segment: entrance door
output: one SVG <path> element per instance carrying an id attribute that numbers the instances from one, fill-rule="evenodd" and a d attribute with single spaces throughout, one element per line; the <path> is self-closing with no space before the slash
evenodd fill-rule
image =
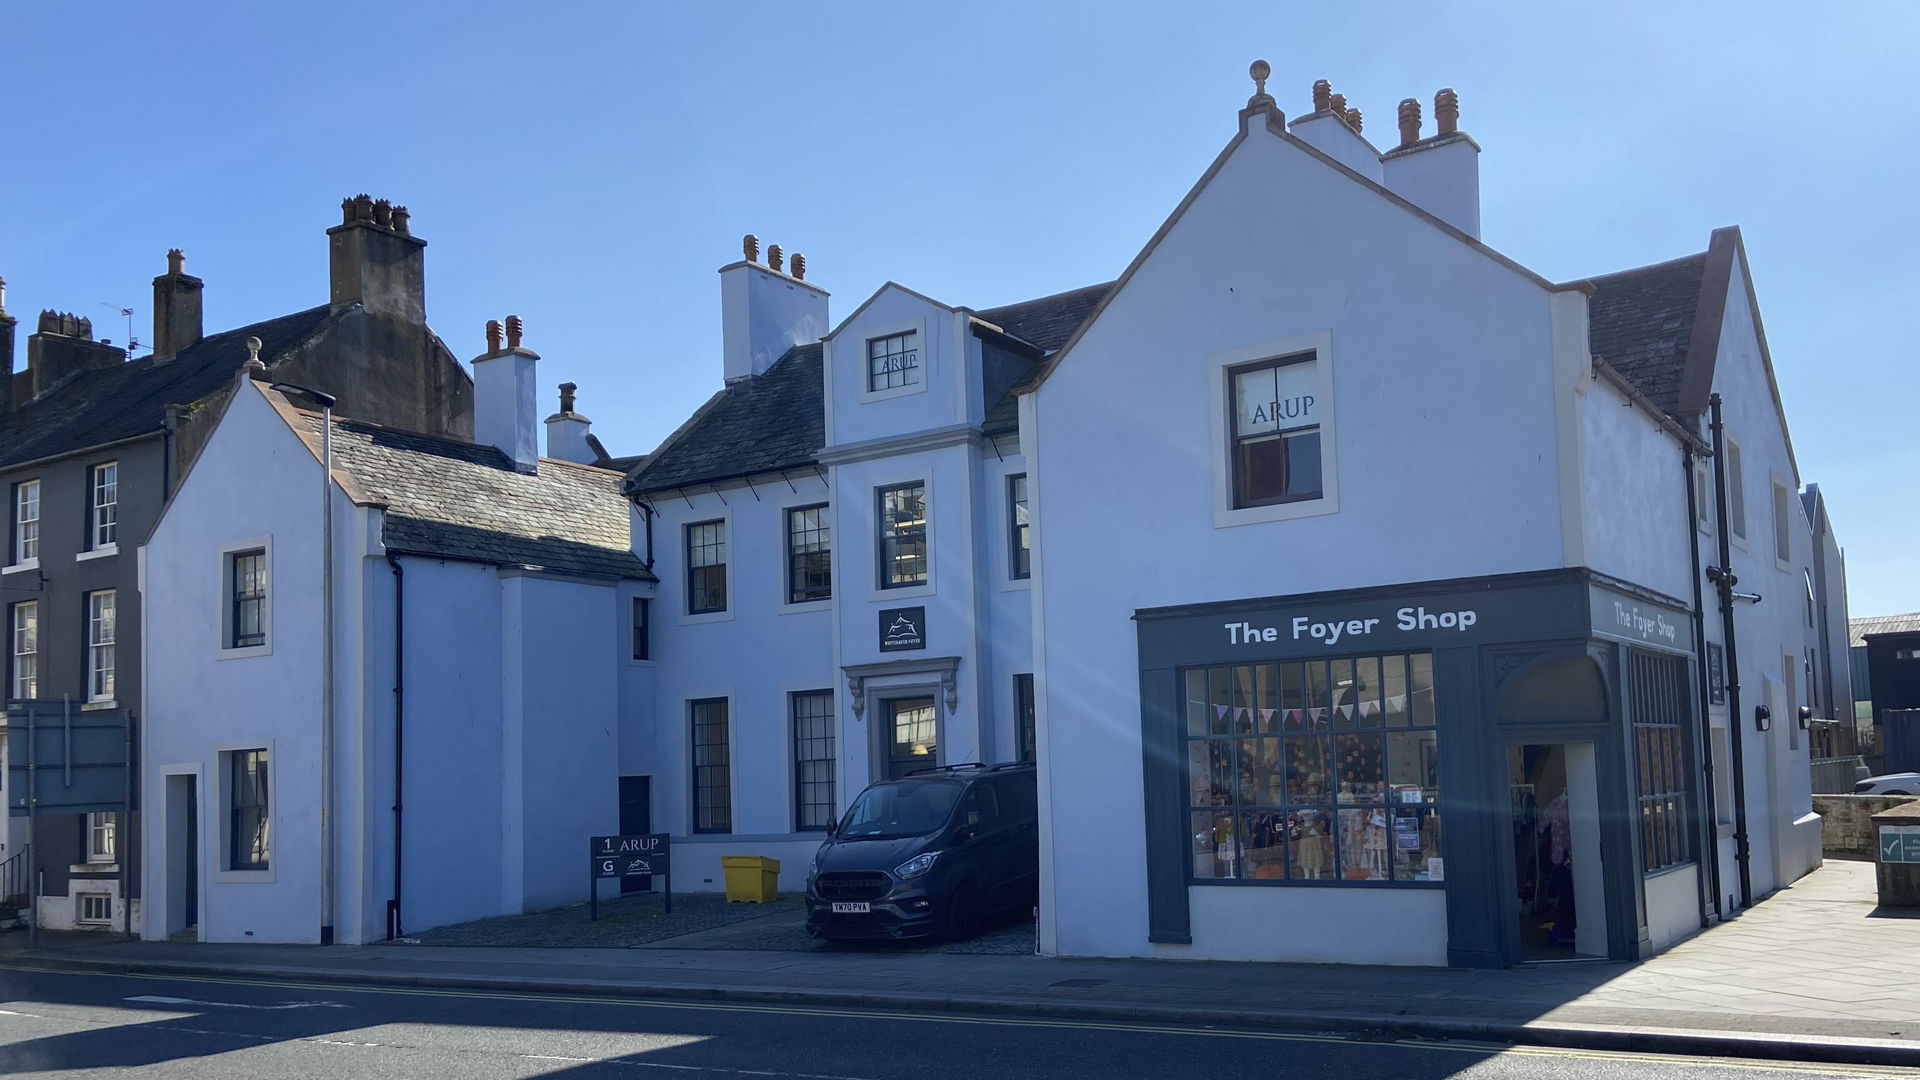
<path id="1" fill-rule="evenodd" d="M 165 777 L 166 905 L 166 931 L 169 936 L 179 935 L 197 938 L 199 859 L 199 828 L 197 798 L 197 777 L 190 774 L 173 774 Z"/>
<path id="2" fill-rule="evenodd" d="M 1517 744 L 1508 747 L 1516 915 L 1521 959 L 1534 962 L 1606 957 L 1607 949 L 1602 867 L 1600 862 L 1598 796 L 1593 743 Z"/>
<path id="3" fill-rule="evenodd" d="M 651 833 L 650 822 L 651 776 L 621 776 L 619 780 L 619 832 L 623 835 Z M 624 877 L 620 879 L 620 893 L 626 893 L 651 891 L 651 875 L 643 877 Z"/>
<path id="4" fill-rule="evenodd" d="M 935 699 L 931 696 L 889 699 L 887 703 L 887 715 L 889 719 L 886 775 L 888 779 L 900 778 L 913 771 L 938 765 L 938 723 Z"/>

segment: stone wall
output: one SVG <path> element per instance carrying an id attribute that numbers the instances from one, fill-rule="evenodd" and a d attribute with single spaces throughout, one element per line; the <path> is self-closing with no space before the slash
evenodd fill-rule
<path id="1" fill-rule="evenodd" d="M 1828 855 L 1849 856 L 1872 860 L 1877 855 L 1876 832 L 1870 820 L 1873 815 L 1910 802 L 1920 801 L 1906 796 L 1845 795 L 1817 795 L 1813 797 L 1815 812 L 1821 815 L 1823 823 L 1823 849 Z"/>

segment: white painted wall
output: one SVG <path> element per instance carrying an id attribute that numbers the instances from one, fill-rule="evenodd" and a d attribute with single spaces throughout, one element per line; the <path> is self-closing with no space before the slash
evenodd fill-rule
<path id="1" fill-rule="evenodd" d="M 1804 674 L 1797 666 L 1806 646 L 1805 571 L 1812 564 L 1811 533 L 1796 497 L 1790 500 L 1790 557 L 1784 567 L 1776 560 L 1772 484 L 1779 477 L 1797 493 L 1800 481 L 1787 447 L 1787 432 L 1770 390 L 1742 267 L 1736 259 L 1721 329 L 1712 389 L 1721 394 L 1727 435 L 1741 447 L 1746 515 L 1746 538 L 1732 540 L 1732 566 L 1741 592 L 1760 593 L 1761 603 L 1736 602 L 1735 613 L 1742 693 L 1741 715 L 1729 719 L 1744 741 L 1752 883 L 1757 899 L 1791 882 L 1820 864 L 1819 818 L 1812 813 L 1809 739 L 1797 729 L 1796 710 L 1805 699 Z M 1774 722 L 1770 731 L 1757 731 L 1753 708 L 1761 703 L 1773 708 Z M 1729 858 L 1722 867 L 1723 890 L 1737 895 L 1737 865 Z M 1703 566 L 1718 563 L 1717 538 L 1701 536 Z M 1718 618 L 1708 618 L 1709 640 L 1722 639 Z M 1789 680 L 1796 691 L 1790 700 L 1783 691 Z M 1791 676 L 1785 672 L 1788 657 L 1796 658 Z"/>
<path id="2" fill-rule="evenodd" d="M 1346 889 L 1195 886 L 1189 888 L 1192 945 L 1154 945 L 1145 955 L 1182 959 L 1445 967 L 1447 963 L 1446 898 L 1442 891 L 1405 889 Z M 1075 911 L 1071 917 L 1062 911 L 1061 923 L 1099 917 L 1097 912 Z M 1147 929 L 1143 912 L 1132 933 L 1144 943 Z"/>
<path id="3" fill-rule="evenodd" d="M 979 423 L 982 415 L 977 406 L 977 370 L 978 344 L 970 334 L 956 334 L 956 323 L 964 323 L 963 316 L 890 283 L 873 296 L 864 308 L 826 340 L 827 446 L 841 446 L 948 427 L 964 422 Z M 912 329 L 921 343 L 919 381 L 910 387 L 868 393 L 868 340 Z"/>
<path id="4" fill-rule="evenodd" d="M 538 355 L 523 349 L 512 349 L 475 358 L 473 364 L 475 441 L 497 447 L 524 472 L 533 471 L 539 455 L 540 428 L 538 423 L 536 375 Z"/>
<path id="5" fill-rule="evenodd" d="M 1391 154 L 1382 162 L 1385 184 L 1390 190 L 1472 237 L 1480 237 L 1479 149 L 1471 139 L 1463 136 L 1452 140 L 1425 145 L 1401 154 Z"/>
<path id="6" fill-rule="evenodd" d="M 793 346 L 819 340 L 829 329 L 827 291 L 756 263 L 738 262 L 721 268 L 723 368 L 727 380 L 762 374 Z"/>
<path id="7" fill-rule="evenodd" d="M 165 806 L 163 773 L 171 766 L 199 766 L 202 940 L 318 942 L 320 922 L 319 864 L 320 600 L 320 465 L 250 383 L 239 391 L 145 547 L 144 633 L 148 659 L 142 733 L 143 806 Z M 271 867 L 266 873 L 225 873 L 222 749 L 268 746 L 270 754 Z M 223 572 L 221 546 L 257 538 L 271 541 L 269 653 L 222 659 Z M 143 829 L 142 896 L 148 898 L 147 937 L 161 937 L 167 925 L 165 871 L 172 858 L 165 829 Z M 342 498 L 335 503 L 336 522 L 348 528 L 355 512 Z"/>
<path id="8" fill-rule="evenodd" d="M 1043 872 L 1042 951 L 1094 955 L 1146 955 L 1137 654 L 1132 613 L 1138 608 L 1551 567 L 1563 564 L 1549 293 L 1545 288 L 1257 125 L 1039 391 L 1022 442 L 1038 477 L 1036 637 L 1044 639 L 1042 797 L 1052 822 Z M 1337 514 L 1216 529 L 1208 480 L 1215 451 L 1210 418 L 1214 353 L 1317 333 L 1330 340 L 1339 478 Z"/>
<path id="9" fill-rule="evenodd" d="M 1645 879 L 1646 920 L 1653 950 L 1659 953 L 1700 930 L 1699 904 L 1700 870 L 1699 865 L 1685 865 Z"/>
<path id="10" fill-rule="evenodd" d="M 1606 380 L 1590 376 L 1584 393 L 1577 395 L 1582 445 L 1581 489 L 1584 496 L 1587 562 L 1594 569 L 1692 603 L 1692 571 L 1687 539 L 1695 532 L 1689 518 L 1680 442 Z"/>

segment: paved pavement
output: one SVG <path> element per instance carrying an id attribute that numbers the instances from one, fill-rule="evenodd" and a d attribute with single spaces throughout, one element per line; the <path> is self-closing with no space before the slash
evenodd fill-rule
<path id="1" fill-rule="evenodd" d="M 1894 1069 L 1672 1058 L 1560 1049 L 1497 1047 L 1147 1024 L 923 1015 L 773 1005 L 659 1004 L 629 1000 L 440 990 L 376 989 L 92 973 L 0 970 L 0 1075 L 52 1077 L 137 1076 L 151 1080 L 274 1080 L 317 1077 L 377 1080 L 446 1075 L 471 1080 L 747 1077 L 765 1080 L 917 1080 L 933 1075 L 1005 1080 L 1038 1076 L 1070 1080 L 1203 1075 L 1210 1080 L 1328 1080 L 1372 1076 L 1411 1080 L 1619 1080 L 1805 1080 L 1810 1077 L 1888 1078 Z"/>
<path id="2" fill-rule="evenodd" d="M 109 968 L 402 984 L 919 1009 L 1066 1018 L 1174 1022 L 1387 1033 L 1613 1049 L 1678 1051 L 1888 1064 L 1920 1064 L 1920 919 L 1883 918 L 1873 908 L 1871 864 L 1830 861 L 1824 869 L 1733 920 L 1640 965 L 1568 964 L 1485 971 L 950 955 L 911 949 L 838 949 L 824 953 L 658 947 L 635 949 L 436 948 L 420 946 L 319 947 L 62 941 L 23 961 Z"/>

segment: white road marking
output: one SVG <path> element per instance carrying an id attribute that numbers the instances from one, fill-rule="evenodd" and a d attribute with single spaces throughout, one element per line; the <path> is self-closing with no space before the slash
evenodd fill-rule
<path id="1" fill-rule="evenodd" d="M 124 1001 L 151 1004 L 181 1005 L 251 1010 L 276 1011 L 315 1008 L 350 1008 L 345 1004 L 323 1001 L 308 1001 L 290 1002 L 268 1005 L 211 1001 L 156 995 L 140 995 L 123 998 Z"/>

